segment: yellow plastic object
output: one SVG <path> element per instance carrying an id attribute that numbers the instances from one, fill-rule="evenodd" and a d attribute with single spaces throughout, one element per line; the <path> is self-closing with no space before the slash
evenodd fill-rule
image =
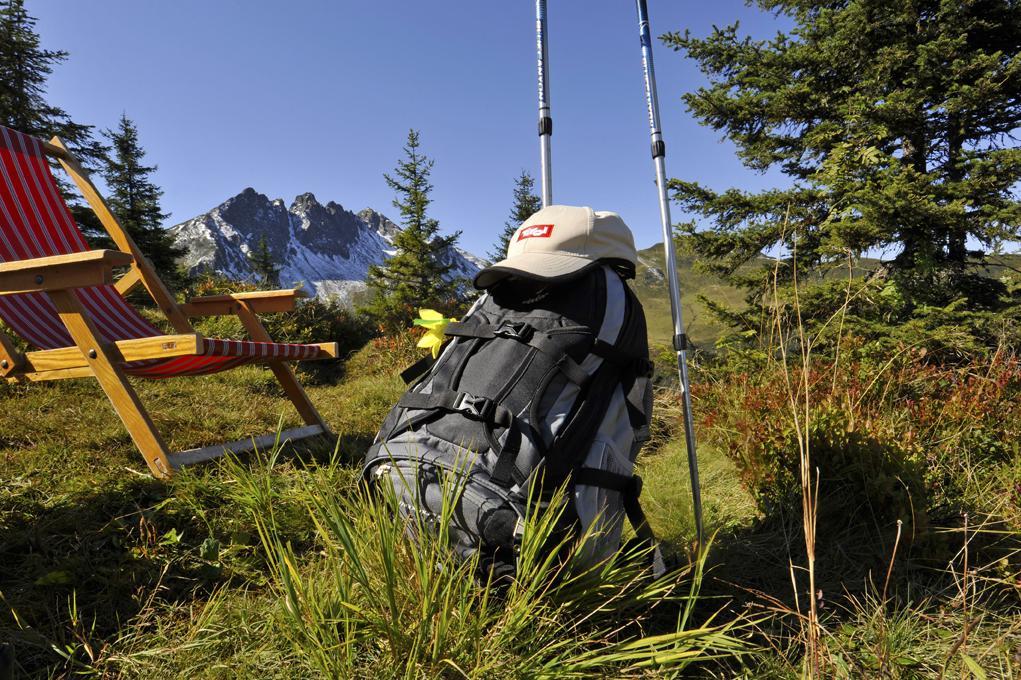
<path id="1" fill-rule="evenodd" d="M 444 317 L 437 311 L 430 309 L 419 309 L 420 318 L 414 319 L 413 324 L 427 329 L 426 334 L 417 342 L 417 347 L 431 350 L 433 358 L 437 358 L 445 338 L 444 331 L 448 323 L 457 321 L 457 319 Z"/>

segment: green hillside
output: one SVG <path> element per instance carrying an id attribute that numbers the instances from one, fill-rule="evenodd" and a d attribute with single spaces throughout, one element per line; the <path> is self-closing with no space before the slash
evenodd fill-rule
<path id="1" fill-rule="evenodd" d="M 745 305 L 743 292 L 724 281 L 718 276 L 698 266 L 695 255 L 681 251 L 677 255 L 677 269 L 680 279 L 685 326 L 690 339 L 697 345 L 712 345 L 725 330 L 725 326 L 713 316 L 700 299 L 700 296 L 738 309 Z M 663 246 L 658 244 L 638 252 L 639 263 L 633 287 L 644 307 L 647 319 L 650 341 L 655 344 L 669 344 L 672 331 L 672 321 L 667 284 L 663 276 Z M 979 268 L 980 272 L 994 278 L 1021 274 L 1021 254 L 1003 254 L 989 257 L 988 262 Z M 880 260 L 862 257 L 855 266 L 854 275 L 859 276 L 878 267 Z M 846 269 L 836 267 L 815 275 L 823 278 L 846 277 Z"/>
<path id="2" fill-rule="evenodd" d="M 744 302 L 742 292 L 726 283 L 718 276 L 701 270 L 696 264 L 696 256 L 678 251 L 677 258 L 678 272 L 680 279 L 685 326 L 691 340 L 697 344 L 712 344 L 725 328 L 713 317 L 700 300 L 700 296 L 736 307 L 743 306 Z M 650 342 L 668 345 L 672 334 L 672 322 L 667 283 L 663 276 L 663 248 L 661 243 L 638 252 L 639 264 L 633 288 L 644 306 L 649 329 Z"/>

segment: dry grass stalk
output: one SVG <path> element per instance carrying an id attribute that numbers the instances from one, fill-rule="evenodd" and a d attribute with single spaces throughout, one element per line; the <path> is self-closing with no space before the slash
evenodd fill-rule
<path id="1" fill-rule="evenodd" d="M 802 518 L 809 585 L 809 602 L 807 620 L 802 618 L 806 651 L 807 673 L 811 678 L 820 677 L 820 630 L 816 592 L 815 555 L 818 495 L 818 482 L 813 486 L 812 476 L 810 438 L 811 420 L 811 404 L 809 384 L 809 371 L 811 360 L 811 347 L 802 318 L 798 291 L 797 252 L 797 240 L 795 237 L 792 250 L 793 304 L 795 314 L 800 364 L 800 375 L 795 386 L 788 356 L 789 330 L 785 329 L 779 295 L 779 259 L 777 259 L 773 273 L 774 323 L 782 368 L 799 450 L 799 465 L 802 502 Z M 788 223 L 790 209 L 788 205 L 784 229 Z M 795 595 L 797 599 L 797 588 L 795 583 Z"/>

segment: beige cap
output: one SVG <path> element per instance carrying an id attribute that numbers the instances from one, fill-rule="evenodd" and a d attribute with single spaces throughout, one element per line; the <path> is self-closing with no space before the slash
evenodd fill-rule
<path id="1" fill-rule="evenodd" d="M 633 277 L 637 256 L 632 233 L 618 214 L 606 211 L 594 211 L 588 207 L 553 205 L 542 209 L 531 216 L 519 227 L 510 240 L 506 258 L 484 269 L 474 279 L 475 288 L 484 289 L 510 276 L 552 281 L 571 278 L 598 261 L 607 261 L 622 267 Z"/>

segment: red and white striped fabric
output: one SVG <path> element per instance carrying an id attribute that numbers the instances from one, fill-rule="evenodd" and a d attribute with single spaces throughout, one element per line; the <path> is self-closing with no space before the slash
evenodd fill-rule
<path id="1" fill-rule="evenodd" d="M 86 251 L 90 248 L 60 195 L 41 144 L 36 138 L 0 126 L 0 263 Z M 125 367 L 129 374 L 151 378 L 209 374 L 263 359 L 302 360 L 316 358 L 321 350 L 313 345 L 205 339 L 205 354 L 127 363 Z M 0 296 L 0 318 L 15 332 L 38 349 L 55 349 L 74 345 L 49 298 L 40 292 Z M 74 290 L 82 305 L 104 339 L 110 341 L 158 336 L 164 334 L 138 314 L 111 285 Z"/>

